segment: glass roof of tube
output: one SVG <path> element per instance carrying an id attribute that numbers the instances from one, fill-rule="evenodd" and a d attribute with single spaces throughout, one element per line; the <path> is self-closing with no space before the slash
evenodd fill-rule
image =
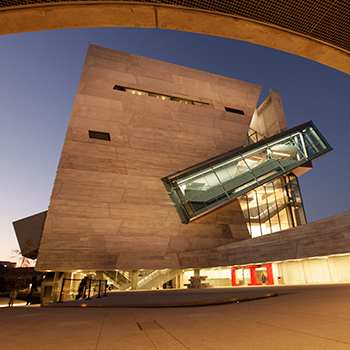
<path id="1" fill-rule="evenodd" d="M 182 222 L 187 223 L 225 204 L 243 194 L 255 188 L 264 184 L 281 175 L 289 172 L 296 168 L 329 152 L 332 148 L 323 136 L 312 122 L 309 122 L 293 128 L 249 146 L 233 150 L 162 179 L 167 190 L 181 218 Z"/>

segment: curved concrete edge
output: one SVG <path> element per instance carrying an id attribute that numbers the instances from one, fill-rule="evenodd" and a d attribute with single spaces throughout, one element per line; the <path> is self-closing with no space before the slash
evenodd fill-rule
<path id="1" fill-rule="evenodd" d="M 63 4 L 59 4 L 52 4 L 36 5 L 14 9 L 10 8 L 0 9 L 0 35 L 37 31 L 62 29 L 104 27 L 131 27 L 156 28 L 156 12 L 153 6 L 147 5 L 117 4 L 105 3 Z"/>
<path id="2" fill-rule="evenodd" d="M 126 27 L 155 28 L 175 30 L 223 37 L 234 39 L 268 47 L 310 59 L 350 75 L 350 53 L 324 42 L 275 26 L 235 16 L 195 9 L 178 8 L 171 5 L 143 4 L 98 3 L 92 2 L 81 4 L 61 4 L 24 6 L 20 8 L 8 8 L 0 9 L 0 35 L 45 30 L 97 27 Z"/>
<path id="3" fill-rule="evenodd" d="M 267 47 L 299 56 L 312 60 L 343 72 L 350 75 L 350 52 L 345 51 L 329 44 L 298 33 L 277 26 L 235 16 L 190 9 L 166 8 L 162 7 L 157 9 L 157 22 L 159 28 L 183 31 L 216 36 L 228 38 L 247 42 Z"/>
<path id="4" fill-rule="evenodd" d="M 219 300 L 207 301 L 189 302 L 185 302 L 157 304 L 115 304 L 101 303 L 97 304 L 89 303 L 76 303 L 72 302 L 66 303 L 53 303 L 41 304 L 41 307 L 49 307 L 88 308 L 161 308 L 184 307 L 189 307 L 212 306 L 221 305 L 225 304 L 245 302 L 255 300 L 273 297 L 277 296 L 276 292 L 267 294 L 249 297 L 233 298 Z"/>

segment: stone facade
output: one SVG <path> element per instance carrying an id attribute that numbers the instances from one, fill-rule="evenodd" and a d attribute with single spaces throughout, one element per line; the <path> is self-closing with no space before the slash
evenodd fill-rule
<path id="1" fill-rule="evenodd" d="M 251 239 L 237 199 L 187 224 L 183 224 L 160 179 L 243 145 L 250 127 L 267 137 L 287 129 L 279 93 L 275 89 L 259 108 L 255 109 L 261 88 L 255 85 L 175 65 L 90 45 L 75 101 L 57 173 L 40 245 L 36 269 L 66 272 L 79 270 L 90 271 L 106 270 L 171 269 L 198 268 L 258 263 L 349 253 L 350 212 L 309 224 Z M 312 164 L 307 164 L 306 168 L 293 171 L 297 177 L 310 168 Z M 105 133 L 103 139 L 90 136 L 92 132 Z"/>
<path id="2" fill-rule="evenodd" d="M 223 266 L 228 266 L 244 264 L 256 264 L 308 258 L 341 254 L 348 254 L 350 250 L 350 210 L 341 214 L 335 216 L 267 235 L 226 245 L 216 248 L 204 251 L 197 251 L 189 253 L 179 253 L 179 259 L 183 267 L 189 267 L 194 264 L 202 267 Z"/>
<path id="3" fill-rule="evenodd" d="M 67 271 L 81 269 L 88 270 L 181 268 L 178 253 L 210 249 L 249 238 L 246 223 L 237 200 L 222 208 L 187 225 L 182 223 L 164 187 L 161 178 L 240 146 L 244 143 L 259 96 L 260 86 L 204 72 L 91 45 L 89 49 L 75 100 L 51 198 L 38 256 L 37 269 Z M 89 138 L 89 131 L 108 133 L 111 141 Z M 170 97 L 178 100 L 165 99 L 139 94 L 139 90 Z M 137 91 L 134 93 L 113 89 L 115 85 Z M 225 107 L 243 111 L 244 115 L 225 111 Z M 194 104 L 180 103 L 179 99 L 192 100 Z"/>

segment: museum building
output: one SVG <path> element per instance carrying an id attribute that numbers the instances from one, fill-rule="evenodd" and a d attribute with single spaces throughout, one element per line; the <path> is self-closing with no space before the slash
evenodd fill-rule
<path id="1" fill-rule="evenodd" d="M 350 213 L 341 214 L 337 219 L 307 224 L 298 180 L 299 176 L 312 169 L 312 162 L 332 149 L 312 121 L 288 130 L 279 92 L 273 89 L 263 103 L 257 107 L 261 86 L 152 59 L 90 45 L 79 84 L 56 176 L 48 210 L 13 223 L 23 255 L 37 259 L 36 270 L 55 273 L 53 280 L 57 284 L 63 276 L 80 278 L 84 274 L 103 277 L 122 289 L 131 288 L 131 274 L 138 277 L 136 288 L 153 288 L 161 286 L 183 287 L 192 271 L 202 269 L 212 285 L 231 285 L 311 282 L 308 273 L 300 274 L 301 265 L 312 264 L 310 258 L 337 260 L 332 274 L 349 270 L 349 233 L 343 229 L 348 226 Z M 340 280 L 350 280 L 349 273 L 344 272 Z M 324 241 L 316 240 L 320 234 Z"/>

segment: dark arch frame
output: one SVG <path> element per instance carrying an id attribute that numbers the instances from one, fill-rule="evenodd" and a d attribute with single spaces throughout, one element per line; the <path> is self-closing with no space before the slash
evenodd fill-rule
<path id="1" fill-rule="evenodd" d="M 224 37 L 245 41 L 283 51 L 313 60 L 346 73 L 350 75 L 350 30 L 348 26 L 350 15 L 350 2 L 338 0 L 318 1 L 302 1 L 272 0 L 268 1 L 246 0 L 214 0 L 209 2 L 202 0 L 164 0 L 94 1 L 76 0 L 67 2 L 62 0 L 0 0 L 0 35 L 43 30 L 92 27 L 124 27 L 159 28 L 191 32 Z"/>

